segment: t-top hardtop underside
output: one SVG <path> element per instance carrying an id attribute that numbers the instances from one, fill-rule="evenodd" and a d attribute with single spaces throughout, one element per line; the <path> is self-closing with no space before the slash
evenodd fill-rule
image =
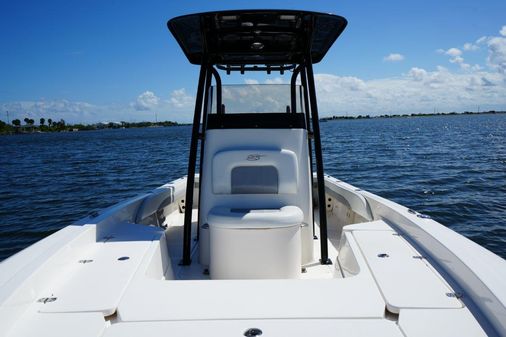
<path id="1" fill-rule="evenodd" d="M 168 21 L 167 25 L 181 47 L 189 61 L 193 64 L 202 64 L 206 62 L 227 67 L 250 64 L 274 65 L 299 64 L 305 60 L 310 50 L 312 63 L 317 63 L 321 61 L 329 49 L 345 28 L 348 20 L 340 16 L 329 14 L 305 11 L 289 10 L 235 10 L 233 11 L 207 12 L 176 17 Z"/>

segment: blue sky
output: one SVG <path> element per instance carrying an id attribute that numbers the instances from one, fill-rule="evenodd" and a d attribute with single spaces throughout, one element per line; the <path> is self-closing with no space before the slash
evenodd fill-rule
<path id="1" fill-rule="evenodd" d="M 175 16 L 202 11 L 245 8 L 290 8 L 329 12 L 345 16 L 349 21 L 349 26 L 322 62 L 315 66 L 319 102 L 322 115 L 345 114 L 349 115 L 417 112 L 481 110 L 489 109 L 506 110 L 506 1 L 312 1 L 218 1 L 158 1 L 142 2 L 110 1 L 4 1 L 0 5 L 0 119 L 6 120 L 5 111 L 9 111 L 11 118 L 42 117 L 78 122 L 154 120 L 154 112 L 161 119 L 187 121 L 191 120 L 198 67 L 189 64 L 166 28 L 166 21 Z M 269 77 L 247 74 L 224 80 L 237 83 L 287 80 L 274 74 Z"/>

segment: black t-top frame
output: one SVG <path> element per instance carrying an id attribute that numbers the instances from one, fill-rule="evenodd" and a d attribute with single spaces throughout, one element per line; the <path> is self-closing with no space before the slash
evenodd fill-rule
<path id="1" fill-rule="evenodd" d="M 321 254 L 320 263 L 325 264 L 332 264 L 328 256 L 327 228 L 324 174 L 318 112 L 314 79 L 313 64 L 320 62 L 347 25 L 346 19 L 336 15 L 304 11 L 288 10 L 236 10 L 232 11 L 210 12 L 181 16 L 169 20 L 167 25 L 190 62 L 201 66 L 194 113 L 185 202 L 185 210 L 183 256 L 180 265 L 191 265 L 191 225 L 198 144 L 200 139 L 200 169 L 202 165 L 209 109 L 208 100 L 213 79 L 215 83 L 218 115 L 225 113 L 222 103 L 221 90 L 221 78 L 217 69 L 228 72 L 237 71 L 243 72 L 250 71 L 282 72 L 292 70 L 291 85 L 291 106 L 288 113 L 300 114 L 296 109 L 296 83 L 299 76 L 304 96 L 305 127 L 308 131 L 308 145 L 312 169 L 312 149 L 314 144 L 318 193 Z M 200 179 L 204 178 L 200 170 Z M 315 231 L 313 223 L 313 235 Z"/>

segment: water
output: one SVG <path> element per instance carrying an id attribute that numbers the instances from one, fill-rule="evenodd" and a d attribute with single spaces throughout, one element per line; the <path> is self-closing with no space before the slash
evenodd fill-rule
<path id="1" fill-rule="evenodd" d="M 506 258 L 506 115 L 481 115 L 414 118 L 334 121 L 321 124 L 326 172 L 340 179 L 431 216 L 436 220 Z M 0 260 L 5 258 L 95 210 L 103 208 L 156 187 L 186 174 L 190 127 L 181 127 L 111 130 L 54 134 L 40 134 L 0 137 Z"/>

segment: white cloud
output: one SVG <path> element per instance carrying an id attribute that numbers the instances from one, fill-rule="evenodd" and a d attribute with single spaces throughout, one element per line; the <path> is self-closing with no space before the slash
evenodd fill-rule
<path id="1" fill-rule="evenodd" d="M 506 85 L 501 74 L 470 69 L 462 73 L 454 73 L 443 67 L 439 67 L 433 71 L 415 67 L 402 76 L 369 80 L 364 80 L 354 77 L 343 77 L 330 74 L 319 74 L 315 76 L 317 88 L 319 105 L 323 115 L 348 113 L 353 114 L 371 114 L 429 112 L 436 108 L 440 111 L 462 111 L 474 109 L 478 102 L 503 109 L 506 105 Z"/>
<path id="2" fill-rule="evenodd" d="M 463 45 L 463 49 L 466 51 L 474 51 L 479 49 L 479 48 L 476 44 L 470 43 L 466 43 Z"/>
<path id="3" fill-rule="evenodd" d="M 174 107 L 179 109 L 184 108 L 188 109 L 194 106 L 194 100 L 193 96 L 187 94 L 185 89 L 181 87 L 181 89 L 174 90 L 170 95 L 169 103 Z"/>
<path id="4" fill-rule="evenodd" d="M 392 53 L 382 59 L 385 61 L 392 62 L 396 62 L 404 60 L 405 57 L 401 54 L 397 53 Z"/>
<path id="5" fill-rule="evenodd" d="M 146 111 L 151 110 L 156 107 L 158 106 L 160 99 L 153 92 L 149 91 L 145 91 L 137 97 L 137 99 L 135 103 L 133 103 L 133 107 L 138 111 Z"/>
<path id="6" fill-rule="evenodd" d="M 464 62 L 464 60 L 461 56 L 457 56 L 452 58 L 449 60 L 451 63 L 458 63 L 460 64 Z"/>
<path id="7" fill-rule="evenodd" d="M 502 36 L 506 36 L 506 25 L 504 27 L 503 25 L 500 31 L 500 33 Z"/>
<path id="8" fill-rule="evenodd" d="M 462 50 L 461 50 L 457 48 L 451 48 L 447 50 L 439 49 L 437 51 L 438 53 L 443 54 L 450 56 L 449 62 L 454 64 L 458 64 L 459 65 L 461 69 L 466 70 L 471 68 L 471 65 L 464 62 L 464 58 L 461 55 L 463 54 Z M 465 43 L 464 46 L 464 50 L 468 51 L 470 50 L 474 50 L 478 48 L 479 47 L 470 43 Z"/>
<path id="9" fill-rule="evenodd" d="M 476 43 L 482 45 L 486 45 L 488 48 L 487 65 L 493 70 L 497 71 L 502 74 L 506 74 L 506 26 L 503 26 L 499 32 L 501 36 L 484 36 L 479 38 Z M 475 65 L 474 67 L 480 67 Z"/>
<path id="10" fill-rule="evenodd" d="M 244 80 L 245 84 L 259 84 L 259 81 L 254 79 L 246 79 Z"/>
<path id="11" fill-rule="evenodd" d="M 423 69 L 415 67 L 412 67 L 408 73 L 408 77 L 409 75 L 413 80 L 417 81 L 421 81 L 425 79 L 427 76 L 427 71 Z"/>
<path id="12" fill-rule="evenodd" d="M 488 38 L 487 36 L 484 36 L 480 37 L 480 38 L 476 40 L 476 44 L 483 44 Z"/>
<path id="13" fill-rule="evenodd" d="M 41 99 L 43 100 L 31 101 L 19 101 L 3 103 L 0 103 L 0 111 L 9 111 L 10 116 L 10 120 L 19 119 L 23 120 L 26 117 L 34 119 L 38 123 L 39 118 L 58 120 L 63 119 L 72 122 L 80 122 L 87 119 L 95 118 L 100 110 L 100 108 L 91 104 L 86 102 L 62 100 L 56 100 L 48 101 Z"/>
<path id="14" fill-rule="evenodd" d="M 456 48 L 451 48 L 447 50 L 446 49 L 445 54 L 454 57 L 460 56 L 462 53 L 462 51 L 460 49 Z"/>
<path id="15" fill-rule="evenodd" d="M 322 93 L 327 94 L 333 94 L 334 90 L 353 91 L 353 92 L 362 91 L 366 89 L 366 85 L 364 81 L 356 77 L 344 76 L 341 77 L 329 74 L 317 74 L 316 79 L 320 86 L 319 89 Z"/>
<path id="16" fill-rule="evenodd" d="M 283 84 L 285 83 L 283 79 L 284 78 L 278 77 L 277 77 L 270 79 L 270 78 L 265 80 L 264 83 L 267 84 Z"/>
<path id="17" fill-rule="evenodd" d="M 489 48 L 489 52 L 487 60 L 488 65 L 492 68 L 498 71 L 503 74 L 506 74 L 506 37 L 493 37 L 488 40 L 487 44 Z"/>

